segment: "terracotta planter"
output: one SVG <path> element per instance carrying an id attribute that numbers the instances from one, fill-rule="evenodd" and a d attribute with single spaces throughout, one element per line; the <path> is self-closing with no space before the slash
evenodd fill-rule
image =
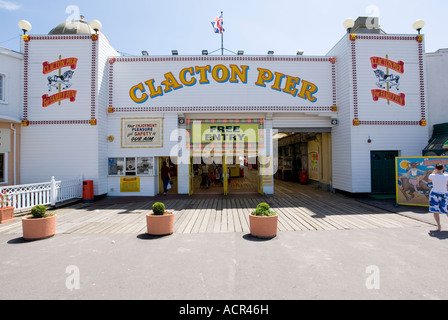
<path id="1" fill-rule="evenodd" d="M 0 224 L 16 220 L 13 218 L 14 212 L 14 207 L 10 206 L 12 207 L 4 207 L 0 208 Z"/>
<path id="2" fill-rule="evenodd" d="M 27 216 L 22 219 L 23 238 L 26 240 L 35 240 L 48 238 L 54 236 L 56 232 L 57 215 L 53 215 L 53 216 L 42 218 L 33 219 L 32 216 Z"/>
<path id="3" fill-rule="evenodd" d="M 278 214 L 274 216 L 256 216 L 249 213 L 249 217 L 250 231 L 251 235 L 260 238 L 272 238 L 276 236 L 277 232 Z"/>
<path id="4" fill-rule="evenodd" d="M 155 215 L 152 213 L 146 214 L 147 226 L 147 233 L 151 235 L 168 235 L 174 233 L 174 213 L 162 215 Z"/>

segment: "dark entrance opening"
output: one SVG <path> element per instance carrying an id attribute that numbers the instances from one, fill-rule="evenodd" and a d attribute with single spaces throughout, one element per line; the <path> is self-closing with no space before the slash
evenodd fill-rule
<path id="1" fill-rule="evenodd" d="M 398 151 L 371 151 L 371 192 L 379 194 L 391 194 L 395 193 L 396 189 L 395 166 L 395 158 L 398 157 Z"/>

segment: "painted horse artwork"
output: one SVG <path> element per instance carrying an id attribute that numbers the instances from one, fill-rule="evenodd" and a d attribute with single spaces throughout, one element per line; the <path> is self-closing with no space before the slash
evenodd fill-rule
<path id="1" fill-rule="evenodd" d="M 429 175 L 434 171 L 431 169 L 425 171 L 423 175 L 418 175 L 418 178 L 415 179 L 417 183 L 412 182 L 413 178 L 401 176 L 398 180 L 400 181 L 401 185 L 399 189 L 405 197 L 408 202 L 415 197 L 414 193 L 416 192 L 425 196 L 429 199 L 429 196 L 431 189 L 428 185 L 429 181 Z"/>
<path id="2" fill-rule="evenodd" d="M 399 84 L 400 77 L 399 75 L 395 75 L 393 74 L 387 75 L 384 71 L 380 70 L 374 70 L 375 75 L 378 79 L 377 86 L 382 89 L 385 89 L 385 84 L 389 84 L 391 89 L 392 87 L 396 87 L 397 91 L 399 88 L 400 82 Z"/>
<path id="3" fill-rule="evenodd" d="M 56 75 L 50 76 L 47 77 L 48 81 L 49 92 L 52 88 L 53 87 L 57 89 L 60 85 L 64 85 L 63 89 L 66 89 L 72 86 L 71 82 L 70 84 L 70 79 L 73 77 L 74 71 L 70 70 L 66 70 L 61 76 Z"/>

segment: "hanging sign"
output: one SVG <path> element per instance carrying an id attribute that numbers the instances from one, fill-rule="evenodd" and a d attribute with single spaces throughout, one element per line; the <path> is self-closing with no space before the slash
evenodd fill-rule
<path id="1" fill-rule="evenodd" d="M 57 102 L 60 106 L 63 100 L 68 100 L 73 103 L 76 99 L 77 90 L 66 90 L 72 87 L 71 80 L 75 72 L 77 65 L 78 59 L 74 57 L 62 59 L 60 55 L 58 60 L 54 62 L 50 63 L 46 61 L 42 63 L 42 73 L 45 75 L 55 71 L 59 71 L 55 74 L 49 75 L 47 78 L 48 91 L 50 92 L 54 89 L 59 92 L 55 94 L 51 95 L 46 94 L 42 95 L 42 107 L 45 108 Z M 62 69 L 69 67 L 71 68 L 63 72 Z"/>
<path id="2" fill-rule="evenodd" d="M 405 73 L 404 72 L 404 62 L 400 61 L 396 62 L 388 59 L 388 57 L 386 54 L 386 58 L 376 57 L 370 57 L 372 68 L 375 69 L 374 73 L 377 80 L 376 84 L 379 89 L 371 89 L 373 101 L 379 101 L 379 99 L 384 99 L 388 101 L 388 105 L 391 102 L 395 103 L 401 106 L 406 106 L 406 98 L 404 93 L 399 93 L 400 88 L 400 75 L 391 72 L 391 70 L 401 74 Z M 380 67 L 385 67 L 385 70 L 378 68 Z"/>
<path id="3" fill-rule="evenodd" d="M 211 142 L 219 142 L 223 143 L 228 142 L 245 142 L 254 143 L 258 142 L 258 135 L 259 125 L 258 123 L 254 124 L 240 123 L 237 124 L 233 123 L 218 123 L 220 124 L 212 123 L 201 123 L 201 141 L 194 141 L 195 136 L 193 136 L 193 142 L 200 142 L 204 143 Z"/>

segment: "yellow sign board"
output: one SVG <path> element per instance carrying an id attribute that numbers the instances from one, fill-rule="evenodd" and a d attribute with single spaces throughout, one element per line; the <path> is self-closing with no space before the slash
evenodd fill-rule
<path id="1" fill-rule="evenodd" d="M 140 182 L 139 177 L 124 177 L 120 179 L 120 192 L 140 192 Z"/>

